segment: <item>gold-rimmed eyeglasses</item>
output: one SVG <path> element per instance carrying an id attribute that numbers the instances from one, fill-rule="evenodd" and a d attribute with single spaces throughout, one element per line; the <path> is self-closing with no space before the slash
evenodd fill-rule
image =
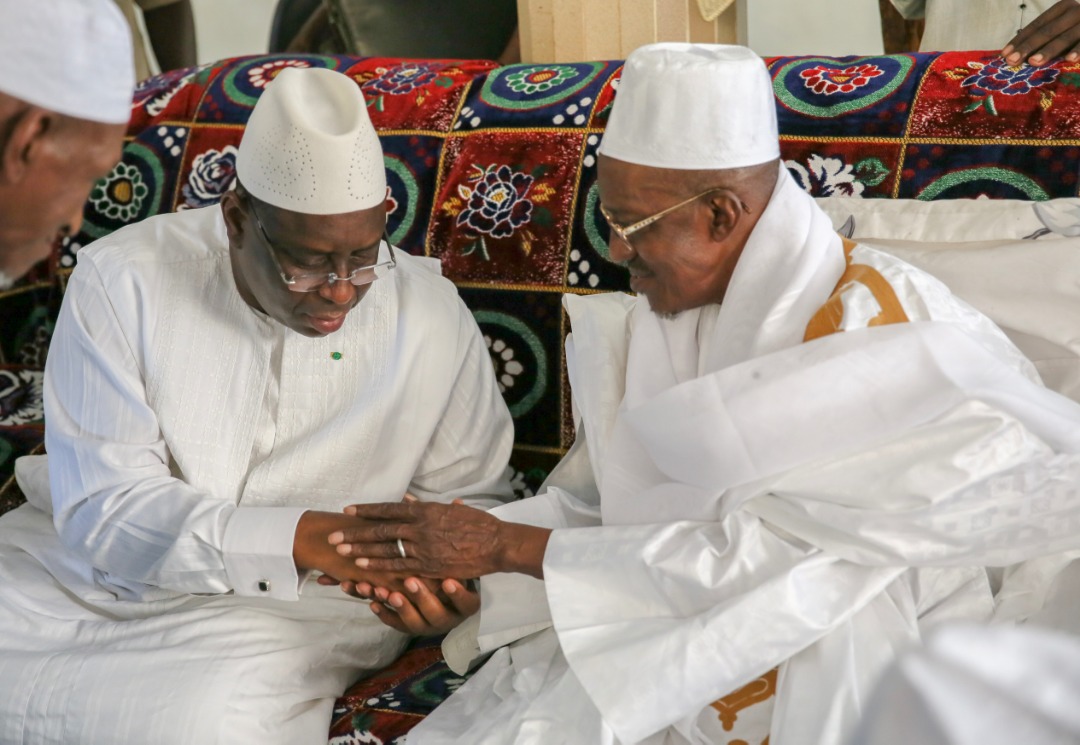
<path id="1" fill-rule="evenodd" d="M 388 235 L 384 229 L 381 243 L 385 243 L 390 257 L 387 260 L 373 264 L 349 269 L 349 275 L 339 276 L 335 272 L 301 273 L 287 274 L 278 256 L 278 252 L 268 235 L 255 208 L 254 200 L 246 199 L 247 204 L 256 225 L 260 238 L 272 260 L 282 280 L 291 292 L 312 292 L 339 281 L 345 281 L 355 286 L 364 286 L 388 274 L 396 265 L 395 253 Z"/>
<path id="2" fill-rule="evenodd" d="M 706 195 L 726 187 L 712 187 L 665 209 L 628 226 L 623 226 L 616 222 L 603 204 L 599 204 L 599 210 L 613 232 L 620 240 L 629 245 L 629 237 L 639 231 L 658 221 L 667 215 L 697 200 Z"/>

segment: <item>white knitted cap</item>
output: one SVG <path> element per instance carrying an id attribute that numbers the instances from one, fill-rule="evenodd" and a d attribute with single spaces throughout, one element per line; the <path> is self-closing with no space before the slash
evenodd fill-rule
<path id="1" fill-rule="evenodd" d="M 278 208 L 308 214 L 336 214 L 354 212 L 376 206 L 386 199 L 386 178 L 381 145 L 367 112 L 366 104 L 357 84 L 345 75 L 325 68 L 285 68 L 267 86 L 250 116 L 238 152 L 236 167 L 239 180 L 254 197 Z"/>
<path id="2" fill-rule="evenodd" d="M 0 0 L 0 92 L 34 105 L 72 117 L 112 124 L 129 122 L 135 79 L 131 34 L 123 15 L 113 0 Z"/>
<path id="3" fill-rule="evenodd" d="M 719 170 L 760 164 L 779 158 L 778 128 L 771 79 L 763 60 L 750 50 L 742 46 L 675 43 L 661 43 L 644 46 L 631 53 L 625 62 L 615 101 L 598 152 L 617 160 L 656 168 Z"/>

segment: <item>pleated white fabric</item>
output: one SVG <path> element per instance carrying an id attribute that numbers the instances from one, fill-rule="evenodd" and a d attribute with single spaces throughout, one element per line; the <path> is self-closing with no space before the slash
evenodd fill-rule
<path id="1" fill-rule="evenodd" d="M 486 506 L 510 497 L 503 472 L 512 442 L 512 423 L 497 387 L 482 335 L 451 284 L 419 259 L 400 254 L 395 272 L 375 283 L 340 331 L 323 338 L 303 338 L 247 307 L 234 288 L 221 210 L 215 207 L 149 219 L 85 248 L 69 284 L 46 371 L 47 459 L 19 461 L 20 476 L 32 502 L 0 520 L 0 743 L 300 743 L 325 739 L 333 700 L 351 681 L 392 661 L 403 638 L 378 622 L 363 603 L 297 576 L 291 555 L 295 521 L 304 509 L 340 510 L 349 503 L 400 500 L 406 491 L 435 501 L 467 496 Z M 258 590 L 260 578 L 270 578 L 270 591 Z"/>
<path id="2" fill-rule="evenodd" d="M 872 249 L 856 247 L 851 260 L 877 269 L 892 287 L 911 323 L 865 329 L 872 314 L 855 302 L 845 310 L 843 333 L 800 344 L 811 315 L 830 293 L 844 268 L 840 242 L 812 202 L 784 174 L 744 253 L 724 304 L 661 320 L 642 302 L 615 295 L 565 299 L 573 330 L 568 352 L 579 440 L 539 497 L 499 509 L 504 518 L 555 526 L 545 558 L 545 582 L 498 575 L 484 579 L 479 644 L 487 651 L 521 631 L 534 635 L 496 653 L 481 672 L 410 734 L 409 744 L 525 742 L 695 744 L 770 740 L 774 745 L 841 743 L 850 733 L 875 680 L 894 656 L 943 619 L 990 620 L 995 602 L 985 565 L 1001 566 L 1077 546 L 1080 524 L 1080 406 L 1042 387 L 1033 368 L 999 330 L 928 275 Z M 709 704 L 780 665 L 777 695 L 725 729 Z"/>

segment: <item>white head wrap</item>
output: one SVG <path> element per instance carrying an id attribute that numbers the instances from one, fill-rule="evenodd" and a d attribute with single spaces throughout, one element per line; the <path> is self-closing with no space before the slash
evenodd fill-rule
<path id="1" fill-rule="evenodd" d="M 266 88 L 249 118 L 237 157 L 237 176 L 248 192 L 261 201 L 282 209 L 309 214 L 340 214 L 371 208 L 386 199 L 386 178 L 381 145 L 368 115 L 365 101 L 356 83 L 344 74 L 322 68 L 284 68 Z"/>
<path id="2" fill-rule="evenodd" d="M 131 34 L 123 15 L 113 0 L 0 0 L 0 92 L 34 105 L 72 117 L 111 124 L 126 123 L 130 119 L 133 87 L 135 82 Z"/>
<path id="3" fill-rule="evenodd" d="M 598 152 L 617 160 L 656 168 L 718 170 L 761 164 L 779 158 L 779 140 L 771 78 L 763 61 L 753 51 L 741 46 L 674 43 L 659 43 L 638 48 L 626 59 L 613 108 Z"/>

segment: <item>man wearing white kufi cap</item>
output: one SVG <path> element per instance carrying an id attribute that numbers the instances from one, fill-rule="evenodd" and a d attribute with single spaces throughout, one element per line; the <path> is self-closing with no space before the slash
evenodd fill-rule
<path id="1" fill-rule="evenodd" d="M 16 474 L 30 502 L 0 520 L 0 743 L 314 743 L 326 738 L 334 699 L 354 680 L 393 661 L 407 639 L 333 584 L 367 582 L 399 588 L 399 578 L 363 571 L 330 544 L 330 534 L 361 522 L 341 511 L 351 503 L 415 498 L 490 506 L 510 495 L 503 476 L 513 432 L 478 326 L 432 260 L 400 253 L 386 239 L 386 185 L 382 151 L 357 84 L 343 74 L 323 69 L 287 69 L 268 86 L 252 113 L 237 156 L 239 183 L 218 206 L 159 216 L 122 229 L 82 250 L 68 286 L 50 350 L 44 383 L 48 456 L 20 458 Z M 451 595 L 430 618 L 442 624 L 470 608 L 463 586 L 448 578 L 441 587 Z M 438 601 L 438 587 L 418 585 L 409 597 Z"/>
<path id="2" fill-rule="evenodd" d="M 83 207 L 92 184 L 118 163 L 125 126 L 129 118 L 134 79 L 130 36 L 123 18 L 112 0 L 0 0 L 0 289 L 4 289 L 48 255 L 59 234 L 78 232 Z"/>
<path id="3" fill-rule="evenodd" d="M 881 253 L 840 239 L 823 213 L 780 164 L 771 80 L 762 61 L 744 47 L 657 44 L 629 56 L 599 152 L 599 194 L 611 230 L 610 257 L 628 267 L 637 298 L 616 294 L 565 297 L 573 332 L 566 345 L 576 418 L 576 443 L 537 496 L 486 513 L 452 505 L 366 505 L 353 512 L 382 522 L 345 530 L 341 542 L 368 569 L 434 576 L 480 576 L 481 611 L 447 638 L 447 659 L 459 669 L 470 661 L 460 650 L 496 651 L 472 679 L 409 734 L 409 745 L 540 742 L 663 745 L 716 743 L 839 744 L 851 730 L 873 681 L 894 653 L 942 618 L 987 619 L 995 610 L 985 565 L 1001 566 L 1080 543 L 1080 406 L 1042 387 L 1032 366 L 994 325 L 931 277 Z M 387 537 L 414 547 L 404 559 L 387 550 Z"/>

